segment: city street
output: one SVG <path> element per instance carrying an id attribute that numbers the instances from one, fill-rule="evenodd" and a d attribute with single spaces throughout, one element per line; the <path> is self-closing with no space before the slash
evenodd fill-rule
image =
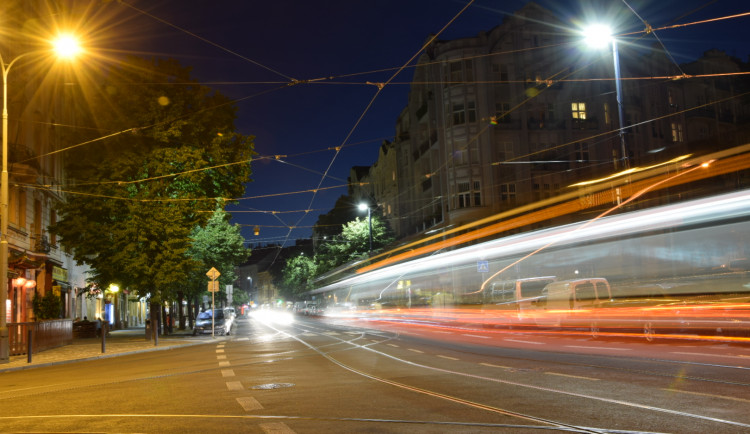
<path id="1" fill-rule="evenodd" d="M 268 315 L 262 318 L 240 320 L 232 335 L 200 345 L 0 373 L 1 432 L 237 432 L 296 433 L 331 432 L 545 432 L 551 430 L 582 432 L 747 432 L 750 428 L 748 389 L 750 385 L 750 348 L 725 344 L 678 342 L 646 343 L 639 340 L 592 339 L 588 337 L 536 335 L 529 333 L 490 334 L 479 330 L 434 330 L 355 320 Z"/>

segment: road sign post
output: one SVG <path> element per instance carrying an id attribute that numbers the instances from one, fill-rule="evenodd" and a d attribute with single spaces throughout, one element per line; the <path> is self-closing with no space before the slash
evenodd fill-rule
<path id="1" fill-rule="evenodd" d="M 208 284 L 208 290 L 212 295 L 211 311 L 212 325 L 212 338 L 216 337 L 215 336 L 215 294 L 218 290 L 219 286 L 219 282 L 217 280 L 221 273 L 213 266 L 206 274 L 211 280 Z"/>

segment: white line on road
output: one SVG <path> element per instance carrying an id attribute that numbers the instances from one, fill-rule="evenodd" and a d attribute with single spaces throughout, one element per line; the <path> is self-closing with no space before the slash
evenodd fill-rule
<path id="1" fill-rule="evenodd" d="M 227 358 L 227 356 L 225 355 L 217 355 L 217 360 L 226 360 Z"/>
<path id="2" fill-rule="evenodd" d="M 250 339 L 246 337 L 244 338 L 240 338 L 234 340 L 238 341 L 247 341 Z"/>
<path id="3" fill-rule="evenodd" d="M 589 380 L 592 381 L 599 381 L 599 379 L 589 377 L 572 375 L 559 373 L 551 372 L 545 372 L 545 374 L 572 378 Z"/>
<path id="4" fill-rule="evenodd" d="M 255 398 L 251 397 L 239 397 L 235 400 L 242 406 L 245 411 L 261 410 L 263 407 Z"/>
<path id="5" fill-rule="evenodd" d="M 221 370 L 222 376 L 223 377 L 232 377 L 236 375 L 232 369 L 223 369 L 225 370 Z"/>
<path id="6" fill-rule="evenodd" d="M 389 344 L 391 343 L 387 344 L 389 346 L 399 348 L 399 346 L 394 344 Z"/>
<path id="7" fill-rule="evenodd" d="M 452 360 L 456 361 L 460 359 L 452 357 L 442 355 L 438 355 L 436 356 L 445 359 Z"/>
<path id="8" fill-rule="evenodd" d="M 491 337 L 478 335 L 468 334 L 462 334 L 463 336 L 472 337 L 487 339 L 488 339 Z"/>
<path id="9" fill-rule="evenodd" d="M 696 355 L 714 357 L 732 358 L 739 359 L 744 359 L 747 357 L 745 356 L 721 355 L 719 354 L 711 354 L 692 352 L 672 352 L 672 354 L 691 355 Z"/>
<path id="10" fill-rule="evenodd" d="M 226 382 L 226 383 L 228 390 L 244 390 L 243 386 L 242 386 L 241 382 L 237 381 L 232 381 L 234 382 Z"/>
<path id="11" fill-rule="evenodd" d="M 678 392 L 682 393 L 689 394 L 704 396 L 731 400 L 750 403 L 750 400 L 736 397 L 718 395 L 695 392 L 683 390 L 662 388 L 662 390 L 673 392 Z"/>
<path id="12" fill-rule="evenodd" d="M 409 348 L 408 350 L 413 352 L 422 354 L 425 352 L 415 349 L 413 349 Z"/>
<path id="13" fill-rule="evenodd" d="M 605 350 L 624 351 L 628 351 L 632 350 L 629 348 L 625 348 L 605 347 L 585 346 L 580 346 L 569 345 L 564 347 L 570 348 L 591 349 L 601 349 Z"/>
<path id="14" fill-rule="evenodd" d="M 226 351 L 223 349 L 218 349 L 217 348 L 216 353 L 223 353 Z"/>
<path id="15" fill-rule="evenodd" d="M 222 367 L 230 366 L 231 365 L 229 361 L 221 361 L 220 363 L 219 361 L 219 366 Z"/>
<path id="16" fill-rule="evenodd" d="M 545 344 L 542 342 L 528 341 L 512 339 L 503 339 L 506 341 L 521 343 L 525 343 L 530 344 L 540 345 Z"/>
<path id="17" fill-rule="evenodd" d="M 267 434 L 295 434 L 295 432 L 285 424 L 281 422 L 274 422 L 272 423 L 268 423 L 260 424 L 259 427 Z"/>
<path id="18" fill-rule="evenodd" d="M 480 365 L 490 367 L 505 369 L 512 369 L 511 367 L 499 365 L 496 365 L 488 363 L 480 363 Z"/>

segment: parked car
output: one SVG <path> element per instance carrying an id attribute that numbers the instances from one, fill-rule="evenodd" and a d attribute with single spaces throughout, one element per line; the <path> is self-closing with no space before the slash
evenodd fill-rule
<path id="1" fill-rule="evenodd" d="M 234 320 L 234 315 L 229 309 L 214 309 L 204 311 L 199 314 L 193 330 L 193 335 L 211 333 L 212 331 L 212 318 L 213 320 L 213 329 L 215 335 L 229 335 L 233 326 Z"/>

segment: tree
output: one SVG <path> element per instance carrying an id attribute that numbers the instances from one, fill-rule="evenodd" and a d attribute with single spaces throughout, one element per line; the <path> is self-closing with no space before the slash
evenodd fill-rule
<path id="1" fill-rule="evenodd" d="M 369 223 L 367 218 L 357 218 L 344 225 L 341 234 L 332 240 L 321 245 L 315 257 L 318 274 L 323 274 L 339 266 L 367 255 L 369 251 Z M 387 225 L 379 215 L 372 214 L 372 229 L 373 249 L 377 249 L 386 245 L 393 241 L 394 237 Z"/>
<path id="2" fill-rule="evenodd" d="M 246 260 L 251 252 L 244 245 L 244 239 L 239 225 L 233 225 L 229 224 L 230 215 L 218 207 L 204 226 L 195 227 L 190 236 L 191 244 L 187 255 L 200 265 L 190 274 L 190 279 L 184 287 L 187 293 L 188 299 L 194 299 L 207 291 L 207 280 L 206 273 L 212 266 L 220 272 L 219 280 L 221 291 L 215 295 L 222 299 L 226 298 L 226 294 L 223 288 L 227 285 L 232 284 L 236 279 L 235 267 Z"/>
<path id="3" fill-rule="evenodd" d="M 287 260 L 282 273 L 283 277 L 281 290 L 283 295 L 288 298 L 298 298 L 311 289 L 310 283 L 316 274 L 316 264 L 310 257 L 303 255 L 297 255 Z"/>
<path id="4" fill-rule="evenodd" d="M 240 197 L 250 176 L 250 160 L 254 154 L 252 137 L 234 133 L 235 106 L 224 96 L 200 85 L 190 77 L 190 70 L 173 60 L 149 60 L 131 57 L 105 72 L 96 92 L 85 95 L 89 111 L 80 113 L 81 122 L 89 122 L 91 127 L 66 138 L 74 143 L 87 144 L 67 149 L 65 165 L 72 184 L 66 188 L 66 201 L 57 208 L 60 219 L 49 230 L 58 235 L 60 243 L 72 252 L 76 262 L 89 264 L 93 271 L 91 281 L 103 288 L 115 281 L 138 297 L 150 296 L 153 305 L 173 299 L 200 263 L 188 255 L 192 229 L 205 223 L 217 205 L 224 206 L 224 198 Z M 108 131 L 108 137 L 102 140 L 100 131 Z"/>

